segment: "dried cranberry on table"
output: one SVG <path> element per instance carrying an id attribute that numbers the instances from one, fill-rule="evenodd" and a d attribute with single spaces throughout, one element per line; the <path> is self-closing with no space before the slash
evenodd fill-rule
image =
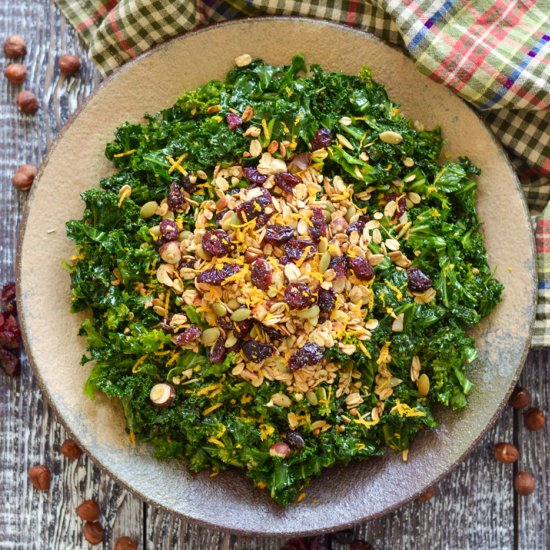
<path id="1" fill-rule="evenodd" d="M 342 256 L 336 256 L 332 258 L 329 264 L 329 268 L 334 270 L 336 278 L 346 277 L 347 273 L 348 265 L 348 258 L 344 255 Z"/>
<path id="2" fill-rule="evenodd" d="M 242 350 L 244 354 L 248 360 L 256 363 L 260 363 L 275 353 L 276 349 L 272 344 L 267 343 L 263 343 L 256 340 L 249 340 L 243 344 Z"/>
<path id="3" fill-rule="evenodd" d="M 177 335 L 176 341 L 176 345 L 181 346 L 190 344 L 194 342 L 200 338 L 202 331 L 199 327 L 195 325 L 191 325 L 191 326 L 187 328 L 182 332 Z"/>
<path id="4" fill-rule="evenodd" d="M 294 189 L 297 185 L 302 183 L 302 180 L 297 176 L 288 172 L 280 172 L 276 173 L 274 177 L 276 185 L 285 193 L 292 194 Z"/>
<path id="5" fill-rule="evenodd" d="M 292 282 L 286 286 L 284 293 L 284 301 L 289 305 L 291 309 L 295 309 L 299 310 L 308 308 L 315 303 L 316 297 L 306 283 Z"/>
<path id="6" fill-rule="evenodd" d="M 310 143 L 313 150 L 317 150 L 323 148 L 327 148 L 331 145 L 333 137 L 330 129 L 324 128 L 319 128 L 316 132 L 314 137 Z"/>
<path id="7" fill-rule="evenodd" d="M 167 197 L 168 205 L 171 211 L 176 211 L 183 207 L 185 203 L 184 197 L 178 182 L 175 180 L 171 183 Z"/>
<path id="8" fill-rule="evenodd" d="M 295 232 L 293 228 L 289 226 L 271 225 L 267 225 L 265 234 L 263 240 L 268 243 L 277 246 L 283 245 L 289 241 L 293 238 Z"/>
<path id="9" fill-rule="evenodd" d="M 271 266 L 268 261 L 262 258 L 259 258 L 251 264 L 251 268 L 250 272 L 251 276 L 251 281 L 256 287 L 260 289 L 265 290 L 271 285 L 272 281 L 272 270 Z"/>
<path id="10" fill-rule="evenodd" d="M 243 170 L 243 176 L 252 184 L 257 186 L 261 186 L 267 180 L 267 176 L 260 173 L 256 167 L 244 167 Z"/>
<path id="11" fill-rule="evenodd" d="M 0 313 L 0 346 L 10 349 L 18 349 L 20 346 L 21 331 L 20 330 L 19 324 L 15 316 L 7 311 Z"/>
<path id="12" fill-rule="evenodd" d="M 317 244 L 311 241 L 300 239 L 292 239 L 283 246 L 283 250 L 285 254 L 290 260 L 295 261 L 299 260 L 305 255 L 305 260 L 312 258 L 318 249 Z"/>
<path id="13" fill-rule="evenodd" d="M 318 364 L 324 359 L 324 349 L 320 346 L 311 342 L 307 342 L 304 346 L 292 354 L 287 365 L 290 371 L 297 370 L 303 367 Z"/>
<path id="14" fill-rule="evenodd" d="M 179 230 L 175 221 L 171 219 L 163 219 L 160 224 L 160 230 L 162 237 L 161 241 L 164 242 L 173 241 L 178 240 Z"/>
<path id="15" fill-rule="evenodd" d="M 432 279 L 417 267 L 412 267 L 407 270 L 408 284 L 408 288 L 413 292 L 424 292 L 428 290 L 432 285 Z"/>
<path id="16" fill-rule="evenodd" d="M 205 231 L 202 241 L 202 247 L 207 253 L 214 257 L 219 257 L 227 255 L 231 251 L 232 245 L 230 236 L 222 229 Z"/>
<path id="17" fill-rule="evenodd" d="M 233 131 L 235 130 L 243 124 L 242 118 L 238 115 L 234 113 L 230 112 L 226 114 L 226 122 L 229 129 L 229 130 Z"/>
<path id="18" fill-rule="evenodd" d="M 333 309 L 335 304 L 336 298 L 333 289 L 325 289 L 321 287 L 318 290 L 318 298 L 317 302 L 321 313 L 330 313 Z"/>
<path id="19" fill-rule="evenodd" d="M 312 239 L 317 242 L 319 241 L 321 237 L 326 237 L 326 224 L 322 208 L 313 208 L 312 213 L 311 222 L 312 224 L 309 228 L 309 234 Z"/>
<path id="20" fill-rule="evenodd" d="M 372 267 L 368 261 L 364 258 L 358 257 L 348 259 L 351 268 L 356 277 L 361 280 L 368 281 L 372 280 L 374 277 L 374 272 Z"/>
<path id="21" fill-rule="evenodd" d="M 203 283 L 210 284 L 216 286 L 221 285 L 225 280 L 239 272 L 241 268 L 236 264 L 225 264 L 222 269 L 212 268 L 204 271 L 200 273 L 197 277 L 197 283 Z"/>
<path id="22" fill-rule="evenodd" d="M 0 347 L 0 365 L 8 376 L 14 377 L 19 376 L 21 370 L 21 366 L 19 358 L 15 354 L 8 350 Z"/>
<path id="23" fill-rule="evenodd" d="M 0 292 L 0 302 L 5 311 L 16 313 L 16 288 L 14 282 L 10 282 L 5 284 Z"/>

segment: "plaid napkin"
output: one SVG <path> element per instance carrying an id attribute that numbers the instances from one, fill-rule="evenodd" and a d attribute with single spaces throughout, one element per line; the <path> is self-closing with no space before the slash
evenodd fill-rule
<path id="1" fill-rule="evenodd" d="M 535 225 L 539 268 L 539 303 L 533 341 L 534 346 L 550 346 L 550 206 L 546 206 L 550 195 L 550 6 L 549 0 L 321 0 L 55 0 L 89 47 L 91 57 L 104 75 L 158 43 L 187 31 L 232 18 L 260 15 L 292 15 L 331 20 L 366 30 L 389 42 L 406 47 L 421 72 L 442 83 L 478 109 L 495 135 L 508 150 L 522 183 L 528 203 L 534 215 L 545 209 Z"/>

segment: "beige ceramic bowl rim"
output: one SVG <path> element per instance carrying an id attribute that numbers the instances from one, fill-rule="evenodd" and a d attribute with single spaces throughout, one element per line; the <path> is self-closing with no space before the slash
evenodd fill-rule
<path id="1" fill-rule="evenodd" d="M 262 16 L 253 18 L 243 18 L 214 24 L 173 38 L 157 45 L 153 48 L 126 63 L 111 75 L 100 82 L 70 116 L 60 130 L 50 146 L 40 166 L 36 179 L 38 182 L 58 144 L 62 140 L 67 129 L 98 93 L 120 75 L 143 59 L 155 54 L 159 50 L 176 41 L 186 40 L 190 36 L 207 32 L 214 28 L 228 27 L 241 24 L 243 22 L 288 20 L 294 22 L 314 23 L 343 30 L 363 36 L 371 41 L 400 52 L 405 57 L 409 57 L 402 49 L 385 42 L 368 32 L 341 24 L 325 20 L 304 17 L 282 16 Z M 190 518 L 149 497 L 120 478 L 108 465 L 101 462 L 70 428 L 58 409 L 48 390 L 32 353 L 28 338 L 21 300 L 21 252 L 31 201 L 25 201 L 16 249 L 16 270 L 17 302 L 23 341 L 26 353 L 41 390 L 59 421 L 71 437 L 78 443 L 95 465 L 107 472 L 112 479 L 138 498 L 164 511 L 208 528 L 219 529 L 217 524 L 196 518 Z M 490 420 L 466 450 L 441 474 L 436 478 L 434 484 L 446 477 L 464 461 L 494 424 L 504 408 L 519 378 L 530 347 L 530 340 L 536 315 L 537 283 L 537 271 L 532 269 L 530 274 L 533 279 L 532 314 L 529 323 L 529 336 L 525 342 L 520 361 L 513 377 L 513 382 Z M 363 521 L 379 518 L 405 505 L 421 495 L 423 491 L 418 491 L 412 495 L 402 499 L 382 511 L 348 522 L 342 521 L 326 529 L 320 529 L 286 532 L 277 532 L 276 537 L 309 535 L 336 531 L 352 527 Z M 506 163 L 514 175 L 514 185 L 520 192 L 522 207 L 527 217 L 529 216 L 527 205 L 514 169 L 501 145 L 491 133 L 491 140 L 501 152 L 502 162 Z M 245 530 L 227 528 L 228 532 L 251 535 Z M 529 238 L 531 250 L 535 251 L 534 235 L 530 231 Z M 254 536 L 273 535 L 269 532 L 254 532 Z M 470 107 L 482 124 L 482 118 Z M 34 186 L 28 195 L 32 197 Z"/>

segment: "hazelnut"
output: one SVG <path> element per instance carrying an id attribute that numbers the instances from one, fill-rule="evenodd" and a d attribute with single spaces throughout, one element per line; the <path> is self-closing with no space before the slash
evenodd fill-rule
<path id="1" fill-rule="evenodd" d="M 282 458 L 287 458 L 290 453 L 290 448 L 288 444 L 284 442 L 280 441 L 271 446 L 270 451 L 269 451 L 271 456 Z"/>
<path id="2" fill-rule="evenodd" d="M 514 481 L 514 487 L 517 493 L 521 495 L 529 495 L 534 491 L 535 487 L 535 481 L 532 475 L 527 472 L 521 471 L 516 474 Z"/>
<path id="3" fill-rule="evenodd" d="M 15 188 L 21 191 L 28 191 L 32 185 L 36 176 L 38 171 L 37 167 L 31 164 L 24 164 L 18 168 L 12 178 L 12 183 Z"/>
<path id="4" fill-rule="evenodd" d="M 39 490 L 45 491 L 49 489 L 51 481 L 51 474 L 50 470 L 47 466 L 41 465 L 35 465 L 29 470 L 28 474 L 31 482 L 36 489 Z"/>
<path id="5" fill-rule="evenodd" d="M 8 37 L 4 43 L 4 51 L 6 56 L 10 58 L 16 58 L 25 56 L 27 52 L 26 45 L 25 41 L 23 37 L 19 35 L 13 35 Z"/>
<path id="6" fill-rule="evenodd" d="M 118 539 L 115 544 L 115 549 L 113 550 L 137 550 L 138 546 L 134 540 L 129 537 L 125 536 L 123 536 Z"/>
<path id="7" fill-rule="evenodd" d="M 544 426 L 545 422 L 545 416 L 543 412 L 538 408 L 533 407 L 528 409 L 524 414 L 524 424 L 527 429 L 533 431 L 537 431 L 541 430 Z"/>
<path id="8" fill-rule="evenodd" d="M 169 264 L 177 265 L 181 259 L 181 254 L 180 243 L 177 241 L 170 241 L 164 244 L 159 248 L 159 253 L 163 261 Z"/>
<path id="9" fill-rule="evenodd" d="M 512 408 L 517 409 L 523 408 L 529 406 L 531 399 L 530 395 L 527 389 L 522 387 L 517 386 L 514 390 L 509 400 L 509 403 Z"/>
<path id="10" fill-rule="evenodd" d="M 76 508 L 76 513 L 82 520 L 90 522 L 95 522 L 99 519 L 100 513 L 100 509 L 98 503 L 94 500 L 87 500 L 82 503 Z"/>
<path id="11" fill-rule="evenodd" d="M 513 444 L 501 442 L 497 444 L 493 447 L 493 453 L 496 460 L 500 462 L 509 464 L 513 463 L 517 461 L 519 457 L 519 453 L 517 447 Z"/>
<path id="12" fill-rule="evenodd" d="M 39 107 L 39 103 L 37 98 L 34 93 L 26 90 L 19 92 L 17 98 L 17 103 L 19 111 L 24 114 L 34 115 L 38 111 Z"/>
<path id="13" fill-rule="evenodd" d="M 83 453 L 83 452 L 74 440 L 70 438 L 68 438 L 61 444 L 60 449 L 61 453 L 71 460 L 77 460 Z"/>
<path id="14" fill-rule="evenodd" d="M 431 486 L 418 497 L 418 501 L 425 502 L 430 500 L 434 497 L 439 495 L 439 489 L 435 486 Z"/>
<path id="15" fill-rule="evenodd" d="M 72 54 L 65 54 L 60 57 L 58 62 L 60 70 L 64 75 L 69 76 L 74 74 L 80 70 L 81 65 L 80 59 L 76 55 Z"/>
<path id="16" fill-rule="evenodd" d="M 170 384 L 164 383 L 160 383 L 153 386 L 150 392 L 150 399 L 153 405 L 157 408 L 164 408 L 170 406 L 174 400 L 176 393 L 176 389 Z"/>
<path id="17" fill-rule="evenodd" d="M 103 527 L 100 523 L 96 522 L 85 522 L 83 529 L 83 534 L 85 539 L 92 545 L 96 545 L 101 543 L 104 539 L 104 531 Z"/>
<path id="18" fill-rule="evenodd" d="M 27 70 L 25 65 L 17 63 L 13 63 L 8 66 L 4 69 L 4 74 L 7 79 L 11 83 L 15 85 L 21 85 L 24 81 L 26 77 Z"/>
<path id="19" fill-rule="evenodd" d="M 244 259 L 246 263 L 252 263 L 262 256 L 262 254 L 248 250 L 247 250 L 244 255 Z"/>

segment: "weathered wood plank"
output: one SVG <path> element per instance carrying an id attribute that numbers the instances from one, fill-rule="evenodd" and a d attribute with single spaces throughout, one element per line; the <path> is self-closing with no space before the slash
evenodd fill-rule
<path id="1" fill-rule="evenodd" d="M 140 540 L 142 536 L 143 503 L 123 490 L 84 457 L 75 462 L 69 461 L 59 453 L 59 446 L 66 436 L 65 431 L 56 420 L 36 384 L 29 366 L 25 361 L 21 378 L 14 380 L 0 374 L 0 484 L 3 496 L 0 512 L 0 547 L 22 549 L 39 548 L 63 549 L 87 547 L 82 541 L 82 522 L 75 514 L 76 506 L 88 498 L 98 498 L 109 533 L 115 536 L 127 534 Z M 27 81 L 23 87 L 33 90 L 42 101 L 41 109 L 35 118 L 19 115 L 14 101 L 19 90 L 0 76 L 0 137 L 2 144 L 0 155 L 0 283 L 13 279 L 17 228 L 25 198 L 11 187 L 11 175 L 20 164 L 27 162 L 38 164 L 61 126 L 93 88 L 98 79 L 97 72 L 87 60 L 73 31 L 52 3 L 47 0 L 30 0 L 26 2 L 0 3 L 0 40 L 11 34 L 21 34 L 27 39 L 28 51 L 25 61 L 28 67 Z M 28 481 L 27 469 L 37 463 L 47 464 L 53 471 L 52 486 L 48 492 L 37 492 Z M 81 76 L 68 79 L 60 76 L 55 64 L 60 54 L 73 51 L 84 60 Z"/>
<path id="2" fill-rule="evenodd" d="M 529 549 L 550 549 L 550 423 L 548 416 L 550 409 L 550 377 L 549 368 L 550 354 L 549 350 L 531 352 L 521 379 L 521 385 L 525 386 L 531 394 L 533 406 L 541 408 L 547 416 L 545 426 L 541 431 L 533 432 L 526 429 L 523 424 L 523 411 L 517 411 L 517 443 L 520 455 L 517 470 L 530 471 L 537 481 L 536 491 L 529 496 L 517 496 L 517 546 L 518 550 Z"/>

